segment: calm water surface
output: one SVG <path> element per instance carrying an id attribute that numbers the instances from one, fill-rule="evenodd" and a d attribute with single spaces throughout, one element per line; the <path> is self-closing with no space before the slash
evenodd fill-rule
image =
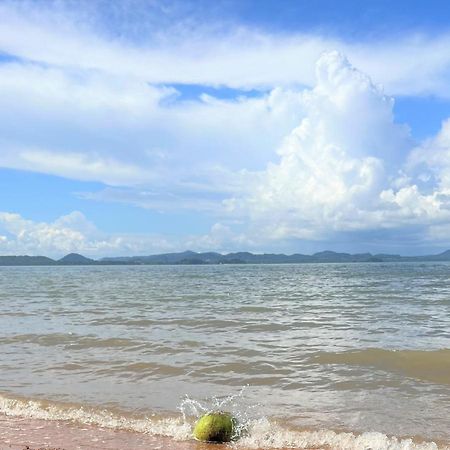
<path id="1" fill-rule="evenodd" d="M 237 405 L 251 415 L 281 422 L 289 429 L 299 428 L 345 430 L 357 432 L 378 431 L 388 435 L 413 436 L 450 442 L 450 265 L 443 263 L 199 266 L 10 267 L 0 267 L 0 393 L 3 399 L 39 399 L 58 404 L 76 404 L 133 414 L 137 417 L 180 415 L 179 408 L 186 395 L 203 402 L 214 396 L 222 398 L 239 393 L 247 385 Z"/>

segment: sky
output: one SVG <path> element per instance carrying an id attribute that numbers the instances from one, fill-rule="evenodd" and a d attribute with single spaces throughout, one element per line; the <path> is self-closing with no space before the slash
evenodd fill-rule
<path id="1" fill-rule="evenodd" d="M 427 0 L 341 0 L 219 0 L 215 1 L 103 0 L 0 0 L 0 254 L 48 255 L 56 258 L 73 251 L 92 257 L 139 255 L 188 250 L 228 252 L 241 251 L 309 254 L 325 250 L 413 255 L 437 253 L 450 249 L 450 6 L 447 1 Z"/>

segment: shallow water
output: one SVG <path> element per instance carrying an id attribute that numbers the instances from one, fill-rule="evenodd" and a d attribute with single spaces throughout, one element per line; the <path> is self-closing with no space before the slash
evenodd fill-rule
<path id="1" fill-rule="evenodd" d="M 180 408 L 186 395 L 208 407 L 213 396 L 223 399 L 247 389 L 231 406 L 249 422 L 279 446 L 300 446 L 293 436 L 301 430 L 335 430 L 359 433 L 378 432 L 384 435 L 450 442 L 450 282 L 450 265 L 443 263 L 358 264 L 197 266 L 6 267 L 0 269 L 0 410 L 11 415 L 76 420 L 65 413 L 74 410 L 80 423 L 97 414 L 104 418 L 92 423 L 103 426 L 106 415 L 127 424 L 124 428 L 188 439 L 190 431 L 182 421 Z M 166 429 L 157 428 L 154 417 L 169 421 Z M 90 410 L 84 417 L 79 406 Z M 187 411 L 189 422 L 196 414 Z M 147 429 L 139 422 L 148 420 Z M 28 398 L 41 401 L 28 404 Z"/>

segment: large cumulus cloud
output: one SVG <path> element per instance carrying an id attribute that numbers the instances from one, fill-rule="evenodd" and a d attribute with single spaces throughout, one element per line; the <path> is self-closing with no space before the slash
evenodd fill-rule
<path id="1" fill-rule="evenodd" d="M 256 179 L 242 196 L 230 199 L 225 202 L 230 212 L 248 217 L 256 228 L 265 230 L 265 235 L 274 239 L 290 238 L 332 240 L 340 233 L 385 229 L 403 229 L 407 234 L 409 227 L 416 235 L 418 226 L 423 228 L 422 238 L 429 236 L 431 226 L 449 221 L 448 197 L 450 177 L 450 125 L 445 123 L 439 135 L 415 149 L 407 126 L 395 123 L 393 112 L 394 100 L 388 96 L 365 75 L 353 67 L 344 56 L 337 52 L 327 52 L 316 63 L 316 86 L 303 92 L 302 103 L 305 114 L 300 123 L 285 139 L 278 151 L 279 161 L 268 165 L 266 170 L 257 174 Z"/>

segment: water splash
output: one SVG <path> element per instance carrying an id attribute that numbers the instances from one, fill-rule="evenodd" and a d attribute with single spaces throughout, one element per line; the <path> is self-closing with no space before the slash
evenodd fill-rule
<path id="1" fill-rule="evenodd" d="M 192 423 L 192 421 L 198 420 L 201 416 L 212 412 L 225 411 L 231 414 L 236 420 L 236 425 L 233 440 L 245 436 L 248 432 L 250 424 L 256 420 L 262 419 L 257 412 L 260 406 L 259 404 L 249 405 L 245 400 L 245 391 L 248 385 L 242 387 L 240 391 L 236 394 L 228 396 L 220 397 L 213 396 L 203 400 L 193 399 L 186 395 L 179 408 L 185 423 Z"/>

